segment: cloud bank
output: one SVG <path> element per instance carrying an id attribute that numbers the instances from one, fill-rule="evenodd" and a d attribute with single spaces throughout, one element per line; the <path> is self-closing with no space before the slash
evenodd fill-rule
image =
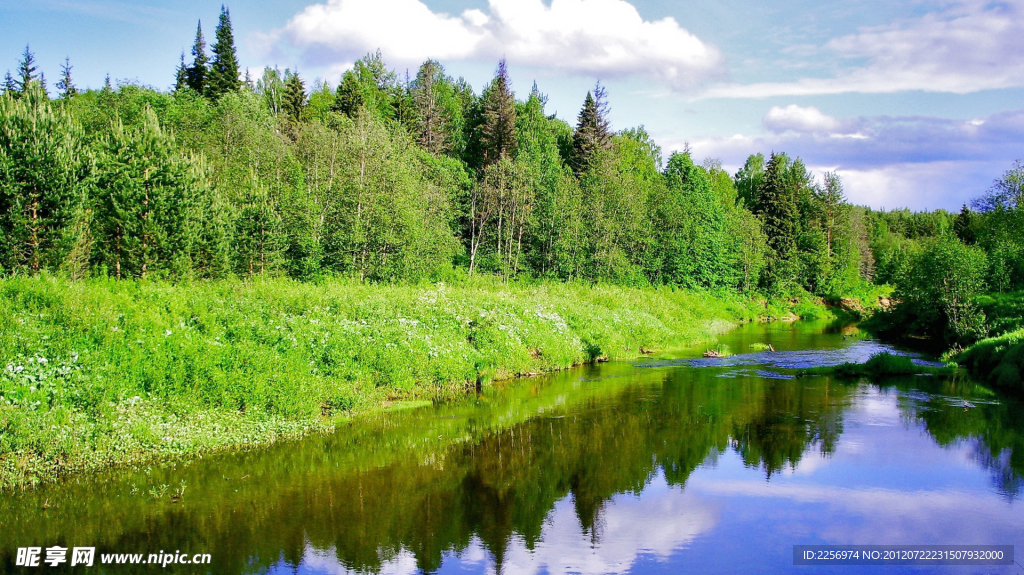
<path id="1" fill-rule="evenodd" d="M 709 88 L 702 97 L 754 98 L 776 96 L 805 96 L 854 92 L 867 93 L 889 93 L 912 90 L 964 94 L 984 90 L 1024 86 L 1024 9 L 1020 0 L 991 3 L 974 1 L 959 3 L 917 19 L 901 21 L 886 26 L 861 29 L 858 33 L 836 38 L 826 43 L 820 52 L 854 62 L 866 62 L 830 78 L 804 78 L 794 81 L 720 85 Z"/>
<path id="2" fill-rule="evenodd" d="M 309 6 L 263 40 L 270 45 L 283 41 L 300 50 L 307 64 L 330 67 L 349 62 L 379 48 L 388 61 L 413 66 L 430 57 L 444 62 L 469 60 L 494 62 L 503 57 L 513 64 L 546 69 L 556 72 L 609 78 L 638 75 L 662 82 L 677 90 L 690 88 L 722 73 L 724 60 L 718 50 L 680 26 L 674 18 L 645 21 L 633 5 L 623 0 L 551 0 L 548 6 L 541 0 L 490 0 L 487 12 L 471 8 L 456 16 L 435 12 L 419 0 L 332 0 Z"/>
<path id="3" fill-rule="evenodd" d="M 998 112 L 981 119 L 961 120 L 912 116 L 875 116 L 844 119 L 828 115 L 816 108 L 790 105 L 772 107 L 761 121 L 768 132 L 758 136 L 741 135 L 693 140 L 689 142 L 697 157 L 718 157 L 728 166 L 739 166 L 752 153 L 784 152 L 799 157 L 819 171 L 834 170 L 842 175 L 850 200 L 875 207 L 924 209 L 937 208 L 956 209 L 978 196 L 1024 152 L 1020 145 L 1024 138 L 1024 109 Z"/>

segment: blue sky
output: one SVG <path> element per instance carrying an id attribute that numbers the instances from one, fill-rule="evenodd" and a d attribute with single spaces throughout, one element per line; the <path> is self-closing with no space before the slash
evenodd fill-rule
<path id="1" fill-rule="evenodd" d="M 463 76 L 478 90 L 492 75 L 498 58 L 507 57 L 515 88 L 524 96 L 534 80 L 549 97 L 548 111 L 573 122 L 587 90 L 599 79 L 608 89 L 613 127 L 620 129 L 643 124 L 667 152 L 689 144 L 697 158 L 714 157 L 734 171 L 750 153 L 780 151 L 799 156 L 815 171 L 838 170 L 851 201 L 884 208 L 955 209 L 981 193 L 1017 159 L 1024 157 L 1024 2 L 846 0 L 841 2 L 724 0 L 715 3 L 624 0 L 287 0 L 229 3 L 242 65 L 257 70 L 265 65 L 298 68 L 306 79 L 322 78 L 332 83 L 363 53 L 380 48 L 389 64 L 403 72 L 430 56 L 440 60 L 451 75 Z M 165 88 L 170 85 L 180 52 L 190 47 L 198 18 L 211 38 L 220 3 L 195 0 L 123 2 L 103 0 L 0 1 L 5 32 L 0 39 L 0 70 L 14 67 L 27 42 L 53 85 L 64 57 L 69 55 L 79 84 L 98 87 L 106 74 Z"/>

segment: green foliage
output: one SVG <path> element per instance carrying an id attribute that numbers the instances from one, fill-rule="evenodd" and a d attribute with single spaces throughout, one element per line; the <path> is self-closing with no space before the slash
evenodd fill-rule
<path id="1" fill-rule="evenodd" d="M 901 302 L 895 311 L 892 323 L 902 331 L 941 338 L 950 344 L 969 344 L 984 335 L 984 314 L 976 307 L 975 300 L 984 287 L 986 260 L 984 252 L 978 248 L 965 245 L 952 235 L 946 235 L 926 243 L 921 253 L 911 259 L 904 273 L 896 279 L 895 298 Z"/>
<path id="2" fill-rule="evenodd" d="M 970 371 L 992 384 L 1018 392 L 1024 391 L 1024 328 L 1001 335 L 979 341 L 953 357 L 957 362 L 968 367 Z"/>
<path id="3" fill-rule="evenodd" d="M 582 109 L 578 117 L 578 123 L 573 137 L 572 166 L 574 171 L 578 175 L 588 170 L 596 160 L 599 154 L 610 147 L 612 142 L 610 124 L 607 118 L 607 104 L 605 100 L 606 90 L 598 84 L 593 92 L 588 92 Z"/>
<path id="4" fill-rule="evenodd" d="M 20 99 L 0 98 L 0 234 L 3 238 L 0 248 L 0 265 L 9 272 L 20 271 L 32 273 L 60 269 L 83 236 L 72 233 L 74 225 L 87 217 L 87 200 L 93 184 L 94 172 L 93 155 L 88 148 L 82 127 L 67 113 L 51 105 L 41 91 L 34 89 Z"/>
<path id="5" fill-rule="evenodd" d="M 95 205 L 96 240 L 94 246 L 94 260 L 98 265 L 107 267 L 117 277 L 146 277 L 148 273 L 161 272 L 179 275 L 192 269 L 192 258 L 200 238 L 199 229 L 205 215 L 201 209 L 201 199 L 208 194 L 201 163 L 178 152 L 172 138 L 163 132 L 154 113 L 150 109 L 142 126 L 132 129 L 116 124 L 111 134 L 100 141 L 97 156 L 97 190 Z"/>
<path id="6" fill-rule="evenodd" d="M 205 87 L 205 95 L 212 98 L 217 99 L 230 92 L 238 90 L 241 86 L 239 70 L 230 17 L 228 9 L 222 6 L 215 35 L 216 39 L 212 47 L 213 56 L 209 69 Z"/>
<path id="7" fill-rule="evenodd" d="M 499 63 L 495 78 L 481 96 L 481 122 L 476 132 L 482 156 L 482 166 L 486 167 L 504 158 L 515 158 L 518 147 L 518 141 L 516 135 L 516 112 L 514 96 L 504 59 Z"/>
<path id="8" fill-rule="evenodd" d="M 930 375 L 951 375 L 956 372 L 956 367 L 941 367 L 921 366 L 914 363 L 911 357 L 884 352 L 873 355 L 865 364 L 847 363 L 834 366 L 820 367 L 801 370 L 799 375 L 832 375 L 849 378 L 869 377 L 875 379 L 886 377 L 917 375 L 921 374 Z"/>
<path id="9" fill-rule="evenodd" d="M 209 59 L 206 53 L 206 43 L 202 32 L 201 21 L 197 25 L 196 36 L 191 51 L 193 58 L 192 64 L 185 69 L 185 83 L 187 87 L 197 94 L 201 95 L 205 95 L 208 87 L 209 65 L 208 66 Z"/>
<path id="10" fill-rule="evenodd" d="M 286 73 L 286 79 L 284 83 L 284 91 L 282 99 L 282 111 L 294 121 L 299 121 L 301 118 L 306 105 L 307 97 L 304 83 L 296 70 L 290 74 Z"/>
<path id="11" fill-rule="evenodd" d="M 1 435 L 3 487 L 9 486 L 14 471 L 7 464 L 20 459 L 17 482 L 28 484 L 69 472 L 100 468 L 112 464 L 201 452 L 220 447 L 258 443 L 330 425 L 330 418 L 375 408 L 388 400 L 433 398 L 478 382 L 562 369 L 600 356 L 634 358 L 643 350 L 664 349 L 707 341 L 739 320 L 756 316 L 753 301 L 690 292 L 549 283 L 526 287 L 477 277 L 460 285 L 386 286 L 334 280 L 316 285 L 284 279 L 206 282 L 118 281 L 104 277 L 75 282 L 44 276 L 0 278 L 0 326 L 0 366 L 10 366 L 0 375 Z"/>

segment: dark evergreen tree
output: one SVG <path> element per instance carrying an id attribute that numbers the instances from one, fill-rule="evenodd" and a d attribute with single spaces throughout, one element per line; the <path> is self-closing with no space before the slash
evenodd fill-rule
<path id="1" fill-rule="evenodd" d="M 761 219 L 769 248 L 767 288 L 774 290 L 785 289 L 791 285 L 795 276 L 794 263 L 799 215 L 796 196 L 790 172 L 790 161 L 786 155 L 773 153 L 766 166 L 764 176 L 751 211 Z"/>
<path id="2" fill-rule="evenodd" d="M 6 73 L 4 81 L 3 88 L 4 95 L 9 95 L 13 97 L 18 93 L 18 87 L 16 82 L 9 70 Z"/>
<path id="3" fill-rule="evenodd" d="M 969 209 L 965 203 L 954 221 L 952 229 L 954 233 L 964 244 L 971 245 L 975 244 L 977 240 L 974 225 L 974 212 Z"/>
<path id="4" fill-rule="evenodd" d="M 61 79 L 57 82 L 56 86 L 60 93 L 62 98 L 69 99 L 77 94 L 77 89 L 73 82 L 71 73 L 72 67 L 69 62 L 69 57 L 66 57 L 65 62 L 62 66 L 61 71 Z"/>
<path id="5" fill-rule="evenodd" d="M 607 119 L 607 106 L 605 100 L 605 89 L 598 84 L 593 92 L 588 92 L 584 104 L 578 118 L 578 124 L 573 139 L 572 167 L 577 175 L 587 170 L 592 164 L 599 151 L 608 149 L 611 143 L 611 136 L 610 125 Z"/>
<path id="6" fill-rule="evenodd" d="M 335 111 L 342 113 L 353 118 L 357 115 L 359 108 L 363 105 L 364 100 L 361 88 L 357 77 L 351 70 L 344 74 L 341 82 L 336 91 L 336 98 Z"/>
<path id="7" fill-rule="evenodd" d="M 297 71 L 289 74 L 285 72 L 288 77 L 285 83 L 285 87 L 283 101 L 283 109 L 286 114 L 297 122 L 301 117 L 306 104 L 306 97 L 305 86 Z"/>
<path id="8" fill-rule="evenodd" d="M 499 63 L 495 78 L 482 96 L 482 123 L 479 128 L 479 136 L 483 165 L 488 166 L 504 157 L 514 158 L 518 147 L 516 131 L 516 113 L 515 100 L 507 70 L 506 63 L 503 58 Z"/>
<path id="9" fill-rule="evenodd" d="M 206 44 L 203 35 L 200 22 L 197 27 L 197 31 L 195 41 L 191 52 L 194 57 L 193 63 L 186 69 L 186 83 L 189 88 L 201 95 L 205 94 L 209 72 L 208 63 L 208 58 L 206 54 Z"/>
<path id="10" fill-rule="evenodd" d="M 239 69 L 230 18 L 227 8 L 222 5 L 218 24 L 215 35 L 216 39 L 212 47 L 213 58 L 210 66 L 206 88 L 208 97 L 216 99 L 227 93 L 238 90 L 241 85 L 239 78 Z"/>
<path id="11" fill-rule="evenodd" d="M 185 62 L 184 52 L 182 52 L 180 56 L 180 62 L 175 72 L 175 83 L 174 92 L 180 92 L 188 87 L 187 78 L 187 70 L 188 68 Z"/>
<path id="12" fill-rule="evenodd" d="M 109 73 L 106 73 L 104 81 L 104 85 L 102 91 L 106 93 L 111 93 L 113 90 L 112 82 Z"/>
<path id="13" fill-rule="evenodd" d="M 18 71 L 19 78 L 17 84 L 18 92 L 22 95 L 26 94 L 29 90 L 31 84 L 37 80 L 34 54 L 30 52 L 30 48 L 27 44 L 21 61 L 19 64 Z"/>

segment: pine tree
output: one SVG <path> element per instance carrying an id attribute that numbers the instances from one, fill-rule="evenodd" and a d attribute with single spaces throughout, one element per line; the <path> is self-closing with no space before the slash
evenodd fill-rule
<path id="1" fill-rule="evenodd" d="M 251 92 L 254 92 L 256 88 L 255 84 L 250 73 L 250 69 L 246 68 L 243 84 L 244 87 Z"/>
<path id="2" fill-rule="evenodd" d="M 283 108 L 286 114 L 296 121 L 300 120 L 306 102 L 305 86 L 297 71 L 288 76 L 285 85 Z"/>
<path id="3" fill-rule="evenodd" d="M 112 93 L 113 89 L 111 78 L 109 73 L 106 73 L 104 81 L 104 85 L 102 91 L 106 93 Z"/>
<path id="4" fill-rule="evenodd" d="M 35 75 L 36 70 L 34 54 L 31 53 L 28 45 L 26 45 L 22 60 L 19 64 L 18 72 L 19 78 L 17 85 L 18 91 L 21 95 L 25 95 L 29 90 L 32 83 L 38 79 Z"/>
<path id="5" fill-rule="evenodd" d="M 348 71 L 344 75 L 336 91 L 336 98 L 335 111 L 342 113 L 352 118 L 356 117 L 359 109 L 364 103 L 362 91 L 358 79 L 353 71 Z"/>
<path id="6" fill-rule="evenodd" d="M 206 54 L 206 44 L 203 35 L 200 22 L 197 27 L 197 31 L 195 41 L 191 52 L 194 57 L 193 63 L 186 69 L 185 76 L 187 86 L 198 94 L 203 95 L 205 94 L 209 72 L 208 65 L 208 58 Z"/>
<path id="7" fill-rule="evenodd" d="M 175 72 L 175 85 L 174 89 L 175 93 L 180 92 L 188 87 L 187 80 L 187 67 L 185 63 L 185 57 L 183 51 L 180 56 L 180 62 Z"/>
<path id="8" fill-rule="evenodd" d="M 482 151 L 484 168 L 503 158 L 514 158 L 518 147 L 516 131 L 516 115 L 515 100 L 507 70 L 506 63 L 503 58 L 499 63 L 496 76 L 482 97 L 482 109 L 483 121 L 479 129 L 479 138 Z"/>
<path id="9" fill-rule="evenodd" d="M 230 18 L 227 8 L 222 5 L 217 28 L 215 34 L 216 39 L 212 47 L 213 58 L 210 66 L 206 89 L 209 97 L 216 99 L 230 92 L 237 91 L 241 86 L 239 78 L 239 69 Z"/>
<path id="10" fill-rule="evenodd" d="M 92 178 L 90 152 L 83 129 L 68 113 L 51 105 L 39 92 L 39 88 L 31 86 L 27 96 L 17 100 L 0 98 L 0 219 L 0 266 L 8 270 L 25 270 L 32 273 L 59 268 L 75 242 L 74 223 L 80 216 Z"/>
<path id="11" fill-rule="evenodd" d="M 65 99 L 69 99 L 77 94 L 77 89 L 73 83 L 71 73 L 72 67 L 69 62 L 69 57 L 66 57 L 65 62 L 62 66 L 61 73 L 62 74 L 61 79 L 57 82 L 56 87 L 61 93 L 61 97 Z"/>
<path id="12" fill-rule="evenodd" d="M 607 107 L 605 101 L 605 90 L 599 83 L 593 92 L 588 92 L 584 105 L 578 117 L 578 124 L 573 137 L 573 143 L 572 166 L 576 174 L 580 174 L 590 167 L 599 151 L 608 149 L 611 143 L 611 136 L 610 125 L 607 119 Z"/>

